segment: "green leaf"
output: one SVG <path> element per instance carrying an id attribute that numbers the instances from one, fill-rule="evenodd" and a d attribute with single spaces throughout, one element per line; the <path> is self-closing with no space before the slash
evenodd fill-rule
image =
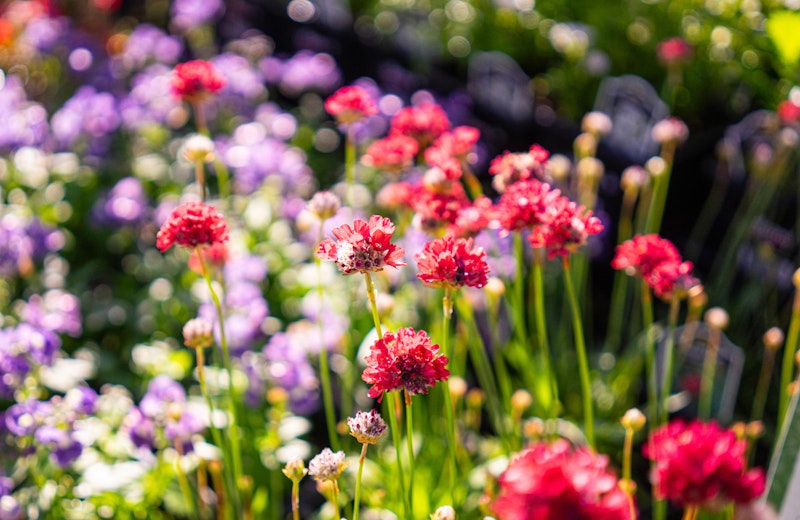
<path id="1" fill-rule="evenodd" d="M 791 11 L 777 11 L 769 15 L 766 24 L 766 33 L 773 43 L 782 62 L 789 68 L 795 68 L 800 60 L 800 13 Z"/>
<path id="2" fill-rule="evenodd" d="M 798 401 L 800 394 L 796 393 L 792 399 L 772 456 L 768 474 L 768 480 L 766 496 L 768 501 L 777 511 L 781 511 L 792 494 L 789 489 L 795 468 L 800 462 L 800 445 L 797 441 L 800 437 L 800 407 Z M 795 487 L 799 484 L 795 482 Z"/>

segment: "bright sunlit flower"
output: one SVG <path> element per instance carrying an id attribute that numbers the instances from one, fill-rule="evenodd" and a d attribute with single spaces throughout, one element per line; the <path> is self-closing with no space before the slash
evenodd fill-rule
<path id="1" fill-rule="evenodd" d="M 492 512 L 499 520 L 555 520 L 572 519 L 589 520 L 593 519 L 626 520 L 632 519 L 628 496 L 620 489 L 617 477 L 608 470 L 608 457 L 596 454 L 587 448 L 572 449 L 566 440 L 561 439 L 551 443 L 543 442 L 532 445 L 515 456 L 499 480 L 499 494 L 490 506 Z"/>
<path id="2" fill-rule="evenodd" d="M 426 285 L 436 287 L 448 287 L 456 289 L 465 286 L 480 288 L 487 284 L 490 269 L 486 261 L 486 254 L 482 247 L 473 247 L 473 242 L 471 238 L 455 238 L 451 236 L 427 242 L 421 251 L 415 256 L 419 271 L 417 275 Z"/>
<path id="3" fill-rule="evenodd" d="M 538 248 L 542 247 L 546 249 L 548 258 L 563 257 L 576 252 L 581 246 L 585 245 L 589 236 L 600 233 L 604 228 L 599 218 L 595 217 L 590 210 L 586 210 L 584 206 L 580 206 L 564 197 L 560 197 L 547 213 L 547 220 L 540 225 L 533 227 L 528 238 L 532 247 Z"/>
<path id="4" fill-rule="evenodd" d="M 374 214 L 368 222 L 359 219 L 355 220 L 353 226 L 345 224 L 331 231 L 337 240 L 327 238 L 322 241 L 316 254 L 321 259 L 335 262 L 339 270 L 346 275 L 358 272 L 363 273 L 382 270 L 385 266 L 398 267 L 406 265 L 402 260 L 404 250 L 400 247 L 390 243 L 395 227 L 391 220 Z"/>
<path id="5" fill-rule="evenodd" d="M 200 101 L 211 95 L 215 94 L 225 86 L 226 80 L 222 73 L 210 62 L 202 60 L 194 60 L 175 65 L 170 85 L 173 94 L 188 102 Z"/>
<path id="6" fill-rule="evenodd" d="M 377 444 L 380 438 L 384 436 L 387 432 L 387 426 L 378 411 L 374 409 L 369 412 L 358 411 L 355 416 L 347 418 L 347 423 L 350 429 L 350 435 L 356 438 L 359 443 L 366 444 Z"/>
<path id="7" fill-rule="evenodd" d="M 497 218 L 503 228 L 508 231 L 518 231 L 526 228 L 530 229 L 549 220 L 548 209 L 556 204 L 561 196 L 559 190 L 551 189 L 550 185 L 541 182 L 535 179 L 515 182 L 504 192 L 495 208 Z"/>
<path id="8" fill-rule="evenodd" d="M 438 352 L 440 346 L 432 344 L 426 332 L 422 330 L 415 332 L 413 328 L 405 327 L 394 332 L 387 332 L 373 344 L 366 359 L 367 366 L 362 374 L 362 380 L 372 385 L 368 393 L 369 397 L 381 399 L 385 391 L 404 390 L 408 395 L 424 394 L 438 381 L 446 381 L 450 373 L 447 368 L 448 358 Z"/>
<path id="9" fill-rule="evenodd" d="M 671 298 L 675 290 L 680 291 L 681 295 L 700 282 L 691 275 L 693 264 L 687 261 L 683 261 L 677 249 L 670 241 L 655 234 L 637 235 L 617 246 L 615 256 L 611 263 L 611 268 L 624 270 L 626 274 L 640 276 L 658 297 L 666 300 Z"/>
<path id="10" fill-rule="evenodd" d="M 737 437 L 734 431 L 722 428 L 715 422 L 704 423 L 699 421 L 687 423 L 681 420 L 675 420 L 654 431 L 650 439 L 643 448 L 644 456 L 656 463 L 652 475 L 657 497 L 670 500 L 684 507 L 696 507 L 718 510 L 731 502 L 746 504 L 758 498 L 765 490 L 765 474 L 760 468 L 747 469 L 747 441 Z"/>
<path id="11" fill-rule="evenodd" d="M 326 447 L 323 451 L 310 460 L 308 468 L 308 474 L 318 481 L 333 481 L 337 480 L 346 467 L 345 454 L 343 451 L 334 452 Z"/>
<path id="12" fill-rule="evenodd" d="M 392 173 L 399 173 L 405 169 L 413 165 L 414 160 L 419 148 L 418 142 L 413 138 L 400 134 L 395 134 L 375 141 L 369 145 L 361 160 L 362 164 Z"/>
<path id="13" fill-rule="evenodd" d="M 207 246 L 226 242 L 229 237 L 229 229 L 223 217 L 214 207 L 198 201 L 191 201 L 183 204 L 176 208 L 158 231 L 156 246 L 163 253 L 175 244 L 190 248 L 194 248 L 198 246 Z"/>
<path id="14" fill-rule="evenodd" d="M 370 95 L 363 87 L 353 85 L 340 88 L 325 100 L 324 106 L 326 111 L 336 119 L 339 124 L 351 124 L 362 120 L 372 115 L 376 114 L 378 110 L 377 105 Z"/>
<path id="15" fill-rule="evenodd" d="M 422 149 L 427 147 L 438 137 L 450 129 L 451 124 L 444 110 L 437 103 L 427 102 L 419 105 L 403 108 L 395 114 L 391 122 L 390 135 L 401 134 L 416 139 Z"/>

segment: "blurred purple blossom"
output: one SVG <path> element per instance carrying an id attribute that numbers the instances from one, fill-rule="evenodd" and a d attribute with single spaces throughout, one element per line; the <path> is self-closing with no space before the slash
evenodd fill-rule
<path id="1" fill-rule="evenodd" d="M 90 86 L 83 86 L 51 117 L 51 129 L 58 148 L 74 150 L 76 146 L 84 145 L 88 147 L 88 152 L 93 155 L 102 155 L 107 152 L 110 141 L 110 134 L 118 128 L 120 124 L 116 100 L 113 95 L 107 92 L 99 92 Z"/>
<path id="2" fill-rule="evenodd" d="M 263 354 L 267 362 L 267 379 L 271 384 L 282 387 L 289 393 L 289 399 L 292 410 L 299 414 L 311 414 L 318 406 L 318 391 L 319 383 L 316 377 L 315 372 L 309 362 L 307 352 L 302 341 L 288 333 L 278 333 L 272 336 L 263 350 Z"/>
<path id="3" fill-rule="evenodd" d="M 342 75 L 333 57 L 326 53 L 316 53 L 306 50 L 301 50 L 292 56 L 284 59 L 274 56 L 266 57 L 260 63 L 260 67 L 268 84 L 277 86 L 282 93 L 290 97 L 296 97 L 305 91 L 313 90 L 325 94 L 332 92 L 342 81 Z"/>
<path id="4" fill-rule="evenodd" d="M 173 26 L 180 31 L 185 31 L 194 28 L 198 26 L 215 22 L 221 18 L 225 10 L 224 3 L 220 0 L 173 0 L 170 10 L 171 21 Z"/>
<path id="5" fill-rule="evenodd" d="M 121 116 L 123 127 L 129 130 L 136 130 L 149 125 L 163 125 L 174 126 L 176 120 L 181 120 L 175 115 L 182 109 L 181 101 L 172 94 L 170 85 L 172 69 L 162 64 L 153 64 L 132 78 L 130 93 L 119 102 L 119 112 Z"/>
<path id="6" fill-rule="evenodd" d="M 115 226 L 129 225 L 139 223 L 149 209 L 147 197 L 142 182 L 134 177 L 125 177 L 119 181 L 105 196 L 100 198 L 93 209 L 93 222 Z"/>
<path id="7" fill-rule="evenodd" d="M 121 53 L 113 57 L 112 66 L 123 72 L 139 71 L 154 63 L 172 66 L 178 62 L 183 52 L 183 44 L 179 38 L 168 34 L 151 24 L 144 23 L 137 26 L 127 37 L 124 48 Z"/>
<path id="8" fill-rule="evenodd" d="M 77 337 L 81 334 L 82 328 L 80 303 L 77 297 L 62 290 L 55 289 L 48 291 L 43 295 L 35 294 L 31 296 L 22 311 L 22 319 L 27 323 L 38 328 L 58 333 L 65 333 L 73 337 Z"/>
<path id="9" fill-rule="evenodd" d="M 80 456 L 83 448 L 82 444 L 73 438 L 70 431 L 51 424 L 45 424 L 36 429 L 34 436 L 36 442 L 46 447 L 53 462 L 62 467 L 66 467 Z"/>
<path id="10" fill-rule="evenodd" d="M 7 152 L 18 149 L 23 146 L 41 146 L 45 141 L 48 135 L 47 113 L 44 107 L 37 103 L 29 101 L 21 79 L 14 75 L 5 76 L 5 82 L 0 82 L 0 111 L 3 115 L 3 123 L 0 127 L 0 150 Z"/>
<path id="11" fill-rule="evenodd" d="M 213 106 L 217 111 L 230 112 L 237 115 L 252 117 L 256 105 L 267 96 L 267 91 L 265 87 L 263 74 L 245 58 L 233 53 L 227 52 L 214 57 L 211 61 L 225 77 L 227 82 L 221 91 L 214 97 Z"/>
<path id="12" fill-rule="evenodd" d="M 33 47 L 38 51 L 42 53 L 49 53 L 53 51 L 55 47 L 62 42 L 65 34 L 69 28 L 70 22 L 68 18 L 62 17 L 55 18 L 42 16 L 30 20 L 25 26 L 20 37 L 20 39 Z"/>

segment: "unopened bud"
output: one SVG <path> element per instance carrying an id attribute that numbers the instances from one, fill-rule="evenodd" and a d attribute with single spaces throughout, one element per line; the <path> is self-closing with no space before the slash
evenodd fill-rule
<path id="1" fill-rule="evenodd" d="M 495 277 L 489 277 L 488 282 L 485 288 L 488 294 L 496 297 L 500 297 L 504 295 L 506 290 L 505 284 L 501 278 Z"/>
<path id="2" fill-rule="evenodd" d="M 539 418 L 532 418 L 525 421 L 523 425 L 523 433 L 526 438 L 531 439 L 536 439 L 540 438 L 544 435 L 545 431 L 545 424 L 543 420 Z"/>
<path id="3" fill-rule="evenodd" d="M 266 396 L 266 400 L 270 405 L 275 406 L 279 406 L 283 405 L 287 402 L 289 397 L 288 393 L 284 388 L 280 387 L 273 387 L 267 391 Z"/>
<path id="4" fill-rule="evenodd" d="M 576 171 L 579 177 L 579 178 L 588 179 L 592 181 L 596 181 L 604 174 L 604 165 L 600 160 L 594 157 L 584 157 L 577 162 Z"/>
<path id="5" fill-rule="evenodd" d="M 598 144 L 597 137 L 589 133 L 581 133 L 575 138 L 574 145 L 576 150 L 576 154 L 581 157 L 593 156 L 596 152 L 597 144 Z"/>
<path id="6" fill-rule="evenodd" d="M 763 336 L 763 342 L 766 348 L 773 350 L 778 350 L 782 346 L 785 339 L 785 336 L 782 330 L 778 327 L 772 327 L 766 331 Z"/>
<path id="7" fill-rule="evenodd" d="M 611 118 L 603 112 L 596 111 L 592 111 L 585 114 L 581 123 L 582 131 L 591 133 L 598 137 L 604 136 L 611 132 L 613 125 Z"/>
<path id="8" fill-rule="evenodd" d="M 468 388 L 467 382 L 463 378 L 456 376 L 450 376 L 447 382 L 450 393 L 453 400 L 458 400 L 464 397 L 467 392 Z"/>
<path id="9" fill-rule="evenodd" d="M 553 154 L 547 161 L 545 165 L 546 173 L 555 181 L 561 181 L 566 180 L 569 176 L 570 171 L 572 167 L 572 164 L 569 158 L 561 154 Z"/>
<path id="10" fill-rule="evenodd" d="M 623 170 L 620 181 L 620 186 L 623 190 L 634 189 L 638 191 L 648 183 L 649 178 L 649 174 L 643 167 L 636 165 L 632 165 Z"/>
<path id="11" fill-rule="evenodd" d="M 745 433 L 746 437 L 750 439 L 756 439 L 760 438 L 763 434 L 765 430 L 764 425 L 762 421 L 752 421 L 746 424 Z"/>
<path id="12" fill-rule="evenodd" d="M 468 407 L 473 408 L 478 408 L 482 405 L 484 398 L 484 394 L 482 390 L 477 388 L 473 388 L 467 392 L 466 397 L 466 402 Z"/>
<path id="13" fill-rule="evenodd" d="M 293 482 L 297 483 L 307 475 L 308 471 L 305 467 L 303 460 L 299 458 L 294 458 L 288 462 L 282 470 L 283 474 Z"/>
<path id="14" fill-rule="evenodd" d="M 431 520 L 455 520 L 456 516 L 455 511 L 452 506 L 446 505 L 438 508 L 430 517 Z"/>
<path id="15" fill-rule="evenodd" d="M 746 424 L 740 421 L 731 425 L 730 429 L 735 435 L 739 439 L 743 439 L 745 436 L 746 428 Z"/>
<path id="16" fill-rule="evenodd" d="M 725 330 L 729 324 L 729 313 L 720 307 L 712 307 L 705 312 L 704 319 L 705 323 L 714 328 L 721 330 Z"/>
<path id="17" fill-rule="evenodd" d="M 186 159 L 192 163 L 201 162 L 213 162 L 215 159 L 215 146 L 213 141 L 205 135 L 199 134 L 193 134 L 184 141 L 183 154 Z"/>
<path id="18" fill-rule="evenodd" d="M 689 135 L 689 130 L 686 124 L 676 117 L 670 117 L 656 123 L 653 127 L 651 135 L 654 141 L 661 144 L 668 143 L 680 144 L 686 141 Z"/>
<path id="19" fill-rule="evenodd" d="M 208 321 L 202 318 L 197 318 L 187 321 L 183 328 L 184 343 L 187 347 L 194 348 L 205 348 L 210 346 L 214 343 L 213 330 L 213 325 Z"/>
<path id="20" fill-rule="evenodd" d="M 644 166 L 647 171 L 650 175 L 654 177 L 658 177 L 664 174 L 667 170 L 667 163 L 662 157 L 658 156 L 654 156 L 647 161 Z"/>
<path id="21" fill-rule="evenodd" d="M 527 391 L 523 389 L 520 389 L 515 391 L 511 397 L 511 407 L 517 414 L 521 414 L 531 406 L 533 402 L 533 398 L 531 394 Z"/>
<path id="22" fill-rule="evenodd" d="M 329 191 L 319 191 L 313 196 L 307 205 L 307 209 L 319 219 L 324 221 L 334 216 L 338 211 L 340 209 L 341 203 L 338 197 L 333 193 Z"/>
<path id="23" fill-rule="evenodd" d="M 646 417 L 638 408 L 631 408 L 622 416 L 621 423 L 625 429 L 629 429 L 635 432 L 641 430 L 644 426 L 646 422 Z"/>

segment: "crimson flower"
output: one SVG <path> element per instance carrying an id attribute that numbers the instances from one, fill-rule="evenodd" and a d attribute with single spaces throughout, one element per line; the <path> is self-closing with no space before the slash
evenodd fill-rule
<path id="1" fill-rule="evenodd" d="M 491 184 L 499 193 L 503 193 L 509 186 L 519 181 L 534 179 L 542 179 L 545 175 L 545 166 L 549 156 L 549 151 L 534 143 L 526 153 L 513 153 L 506 151 L 492 160 L 489 167 L 489 173 L 494 176 Z"/>
<path id="2" fill-rule="evenodd" d="M 723 429 L 715 422 L 704 423 L 696 420 L 688 423 L 678 419 L 670 422 L 654 431 L 650 439 L 643 447 L 644 456 L 655 462 L 651 478 L 655 486 L 657 498 L 668 499 L 684 507 L 697 507 L 712 510 L 718 510 L 730 503 L 747 504 L 761 496 L 765 488 L 765 475 L 761 468 L 748 469 L 746 460 L 747 442 L 739 437 L 730 429 Z"/>
<path id="3" fill-rule="evenodd" d="M 214 207 L 198 201 L 193 201 L 182 204 L 175 209 L 161 227 L 157 235 L 156 246 L 161 252 L 165 252 L 176 243 L 187 248 L 194 248 L 200 246 L 210 246 L 226 242 L 229 237 L 229 229 L 223 217 Z"/>
<path id="4" fill-rule="evenodd" d="M 611 268 L 624 270 L 627 274 L 641 276 L 644 281 L 654 292 L 658 297 L 666 300 L 670 299 L 677 289 L 680 295 L 700 282 L 691 275 L 693 264 L 687 261 L 683 261 L 676 247 L 668 240 L 663 238 L 656 234 L 637 235 L 617 246 L 615 256 L 611 263 Z"/>
<path id="5" fill-rule="evenodd" d="M 561 520 L 565 519 L 586 520 L 632 520 L 629 498 L 619 486 L 617 477 L 608 469 L 608 457 L 596 454 L 588 448 L 572 449 L 566 440 L 560 439 L 552 443 L 542 442 L 530 446 L 515 456 L 499 480 L 499 494 L 490 506 L 492 513 L 500 520 Z"/>
<path id="6" fill-rule="evenodd" d="M 674 37 L 661 41 L 657 46 L 657 55 L 659 60 L 663 63 L 667 65 L 682 63 L 691 59 L 694 51 L 692 46 L 685 40 L 679 37 Z"/>
<path id="7" fill-rule="evenodd" d="M 791 100 L 784 100 L 778 105 L 777 110 L 778 115 L 781 121 L 784 125 L 788 125 L 796 123 L 800 121 L 800 104 L 797 104 Z"/>
<path id="8" fill-rule="evenodd" d="M 414 138 L 419 144 L 421 148 L 427 147 L 439 136 L 450 129 L 451 124 L 445 112 L 437 103 L 427 102 L 416 106 L 412 106 L 401 109 L 391 119 L 390 135 L 400 134 Z"/>
<path id="9" fill-rule="evenodd" d="M 395 227 L 389 218 L 373 215 L 368 222 L 359 219 L 355 220 L 353 226 L 345 224 L 331 231 L 337 240 L 327 238 L 322 241 L 316 254 L 320 259 L 334 261 L 341 272 L 347 275 L 359 272 L 381 271 L 385 266 L 399 267 L 407 264 L 401 260 L 405 251 L 400 247 L 390 243 Z"/>
<path id="10" fill-rule="evenodd" d="M 548 208 L 556 204 L 561 195 L 559 190 L 551 188 L 549 184 L 543 183 L 535 179 L 512 183 L 502 195 L 495 209 L 497 218 L 504 229 L 508 231 L 517 231 L 527 228 L 532 228 L 549 220 Z"/>
<path id="11" fill-rule="evenodd" d="M 450 373 L 446 367 L 449 360 L 446 356 L 438 353 L 439 345 L 431 345 L 431 341 L 424 330 L 416 332 L 410 327 L 398 329 L 395 333 L 387 332 L 371 346 L 370 351 L 366 359 L 366 367 L 362 375 L 362 381 L 372 385 L 368 393 L 369 397 L 381 400 L 385 391 L 404 390 L 408 395 L 427 394 L 428 388 L 434 386 L 437 381 L 446 381 Z"/>
<path id="12" fill-rule="evenodd" d="M 210 95 L 214 94 L 224 87 L 226 83 L 225 77 L 212 63 L 204 60 L 192 60 L 175 66 L 171 80 L 171 90 L 173 94 L 190 103 L 201 101 Z"/>
<path id="13" fill-rule="evenodd" d="M 364 165 L 373 167 L 394 173 L 398 173 L 411 166 L 418 151 L 419 146 L 416 140 L 410 137 L 400 134 L 396 134 L 377 140 L 370 144 L 361 160 Z"/>
<path id="14" fill-rule="evenodd" d="M 326 111 L 336 119 L 338 123 L 347 125 L 360 121 L 365 118 L 375 114 L 378 110 L 377 105 L 373 99 L 363 87 L 355 86 L 346 86 L 339 89 L 326 99 L 324 106 Z"/>
<path id="15" fill-rule="evenodd" d="M 556 202 L 547 213 L 547 220 L 540 225 L 533 227 L 528 237 L 532 247 L 537 248 L 542 247 L 546 248 L 548 259 L 552 259 L 558 256 L 565 257 L 574 252 L 580 247 L 585 244 L 589 236 L 600 233 L 604 228 L 599 218 L 593 216 L 592 212 L 562 196 L 558 198 Z"/>
<path id="16" fill-rule="evenodd" d="M 421 251 L 415 256 L 419 271 L 417 275 L 426 285 L 436 287 L 447 287 L 456 289 L 465 285 L 471 287 L 479 288 L 485 286 L 488 282 L 488 274 L 490 269 L 486 261 L 486 254 L 482 247 L 473 247 L 473 242 L 471 238 L 455 238 L 450 235 L 443 238 L 434 240 L 426 243 Z"/>

